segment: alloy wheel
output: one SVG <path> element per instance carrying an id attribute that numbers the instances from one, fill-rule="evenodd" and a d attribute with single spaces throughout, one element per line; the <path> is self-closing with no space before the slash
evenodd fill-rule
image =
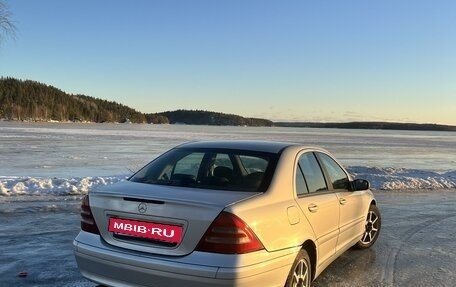
<path id="1" fill-rule="evenodd" d="M 371 209 L 368 213 L 365 225 L 365 231 L 362 237 L 361 242 L 364 244 L 368 244 L 372 242 L 376 237 L 378 233 L 379 229 L 379 218 L 377 214 L 372 210 Z"/>
<path id="2" fill-rule="evenodd" d="M 301 259 L 296 265 L 293 273 L 292 286 L 295 287 L 310 287 L 310 276 L 309 267 L 307 262 L 305 259 Z"/>

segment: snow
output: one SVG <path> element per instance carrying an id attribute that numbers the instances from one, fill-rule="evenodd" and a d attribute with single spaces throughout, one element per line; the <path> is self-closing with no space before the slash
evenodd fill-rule
<path id="1" fill-rule="evenodd" d="M 367 180 L 371 183 L 371 187 L 375 189 L 388 190 L 420 189 L 443 189 L 456 188 L 456 170 L 443 172 L 438 172 L 414 169 L 396 168 L 391 167 L 387 168 L 356 166 L 347 167 L 347 169 L 353 178 L 362 178 Z"/>
<path id="2" fill-rule="evenodd" d="M 25 177 L 10 177 L 0 176 L 0 195 L 6 196 L 29 195 L 76 195 L 87 194 L 92 189 L 125 180 L 128 176 L 123 175 L 121 176 L 93 177 L 65 178 L 47 178 Z"/>

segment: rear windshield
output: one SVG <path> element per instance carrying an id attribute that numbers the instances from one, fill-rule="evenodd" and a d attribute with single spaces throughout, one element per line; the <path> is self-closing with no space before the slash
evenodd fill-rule
<path id="1" fill-rule="evenodd" d="M 240 191 L 265 191 L 269 185 L 277 162 L 278 155 L 271 153 L 221 149 L 192 149 L 178 148 L 169 151 L 147 165 L 130 178 L 130 181 L 160 185 L 167 185 L 208 189 L 216 189 Z"/>

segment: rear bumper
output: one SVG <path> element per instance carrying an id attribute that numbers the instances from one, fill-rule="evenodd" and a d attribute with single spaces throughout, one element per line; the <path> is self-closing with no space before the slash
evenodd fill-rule
<path id="1" fill-rule="evenodd" d="M 83 276 L 92 281 L 109 286 L 165 286 L 169 287 L 176 286 L 197 287 L 222 286 L 283 286 L 296 256 L 299 251 L 299 247 L 275 252 L 260 251 L 241 255 L 231 255 L 213 254 L 202 252 L 194 252 L 186 256 L 178 257 L 153 256 L 143 253 L 126 250 L 108 245 L 97 235 L 81 231 L 73 242 L 75 255 L 79 269 Z"/>

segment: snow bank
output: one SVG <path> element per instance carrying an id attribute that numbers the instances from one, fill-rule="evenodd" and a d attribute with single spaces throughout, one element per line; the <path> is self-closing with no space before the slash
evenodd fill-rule
<path id="1" fill-rule="evenodd" d="M 45 178 L 23 177 L 0 177 L 0 196 L 19 195 L 41 195 L 45 194 L 62 195 L 73 195 L 86 194 L 90 190 L 98 187 L 115 183 L 126 179 L 126 176 L 114 176 L 110 177 L 93 177 L 71 178 Z"/>
<path id="2" fill-rule="evenodd" d="M 456 188 L 456 171 L 451 171 L 439 173 L 439 172 L 421 170 L 398 168 L 383 168 L 356 166 L 347 167 L 348 172 L 352 175 L 353 178 L 361 178 L 369 180 L 372 188 L 377 189 L 388 190 L 411 189 L 439 189 Z"/>
<path id="3" fill-rule="evenodd" d="M 373 189 L 386 190 L 413 189 L 443 189 L 456 188 L 456 170 L 441 173 L 430 171 L 412 169 L 396 168 L 386 168 L 355 166 L 351 166 L 346 168 L 353 178 L 361 178 L 369 180 Z M 127 176 L 98 177 L 64 178 L 46 178 L 24 177 L 0 177 L 0 196 L 21 195 L 76 195 L 85 194 L 91 190 L 101 186 L 112 184 L 125 180 Z"/>

